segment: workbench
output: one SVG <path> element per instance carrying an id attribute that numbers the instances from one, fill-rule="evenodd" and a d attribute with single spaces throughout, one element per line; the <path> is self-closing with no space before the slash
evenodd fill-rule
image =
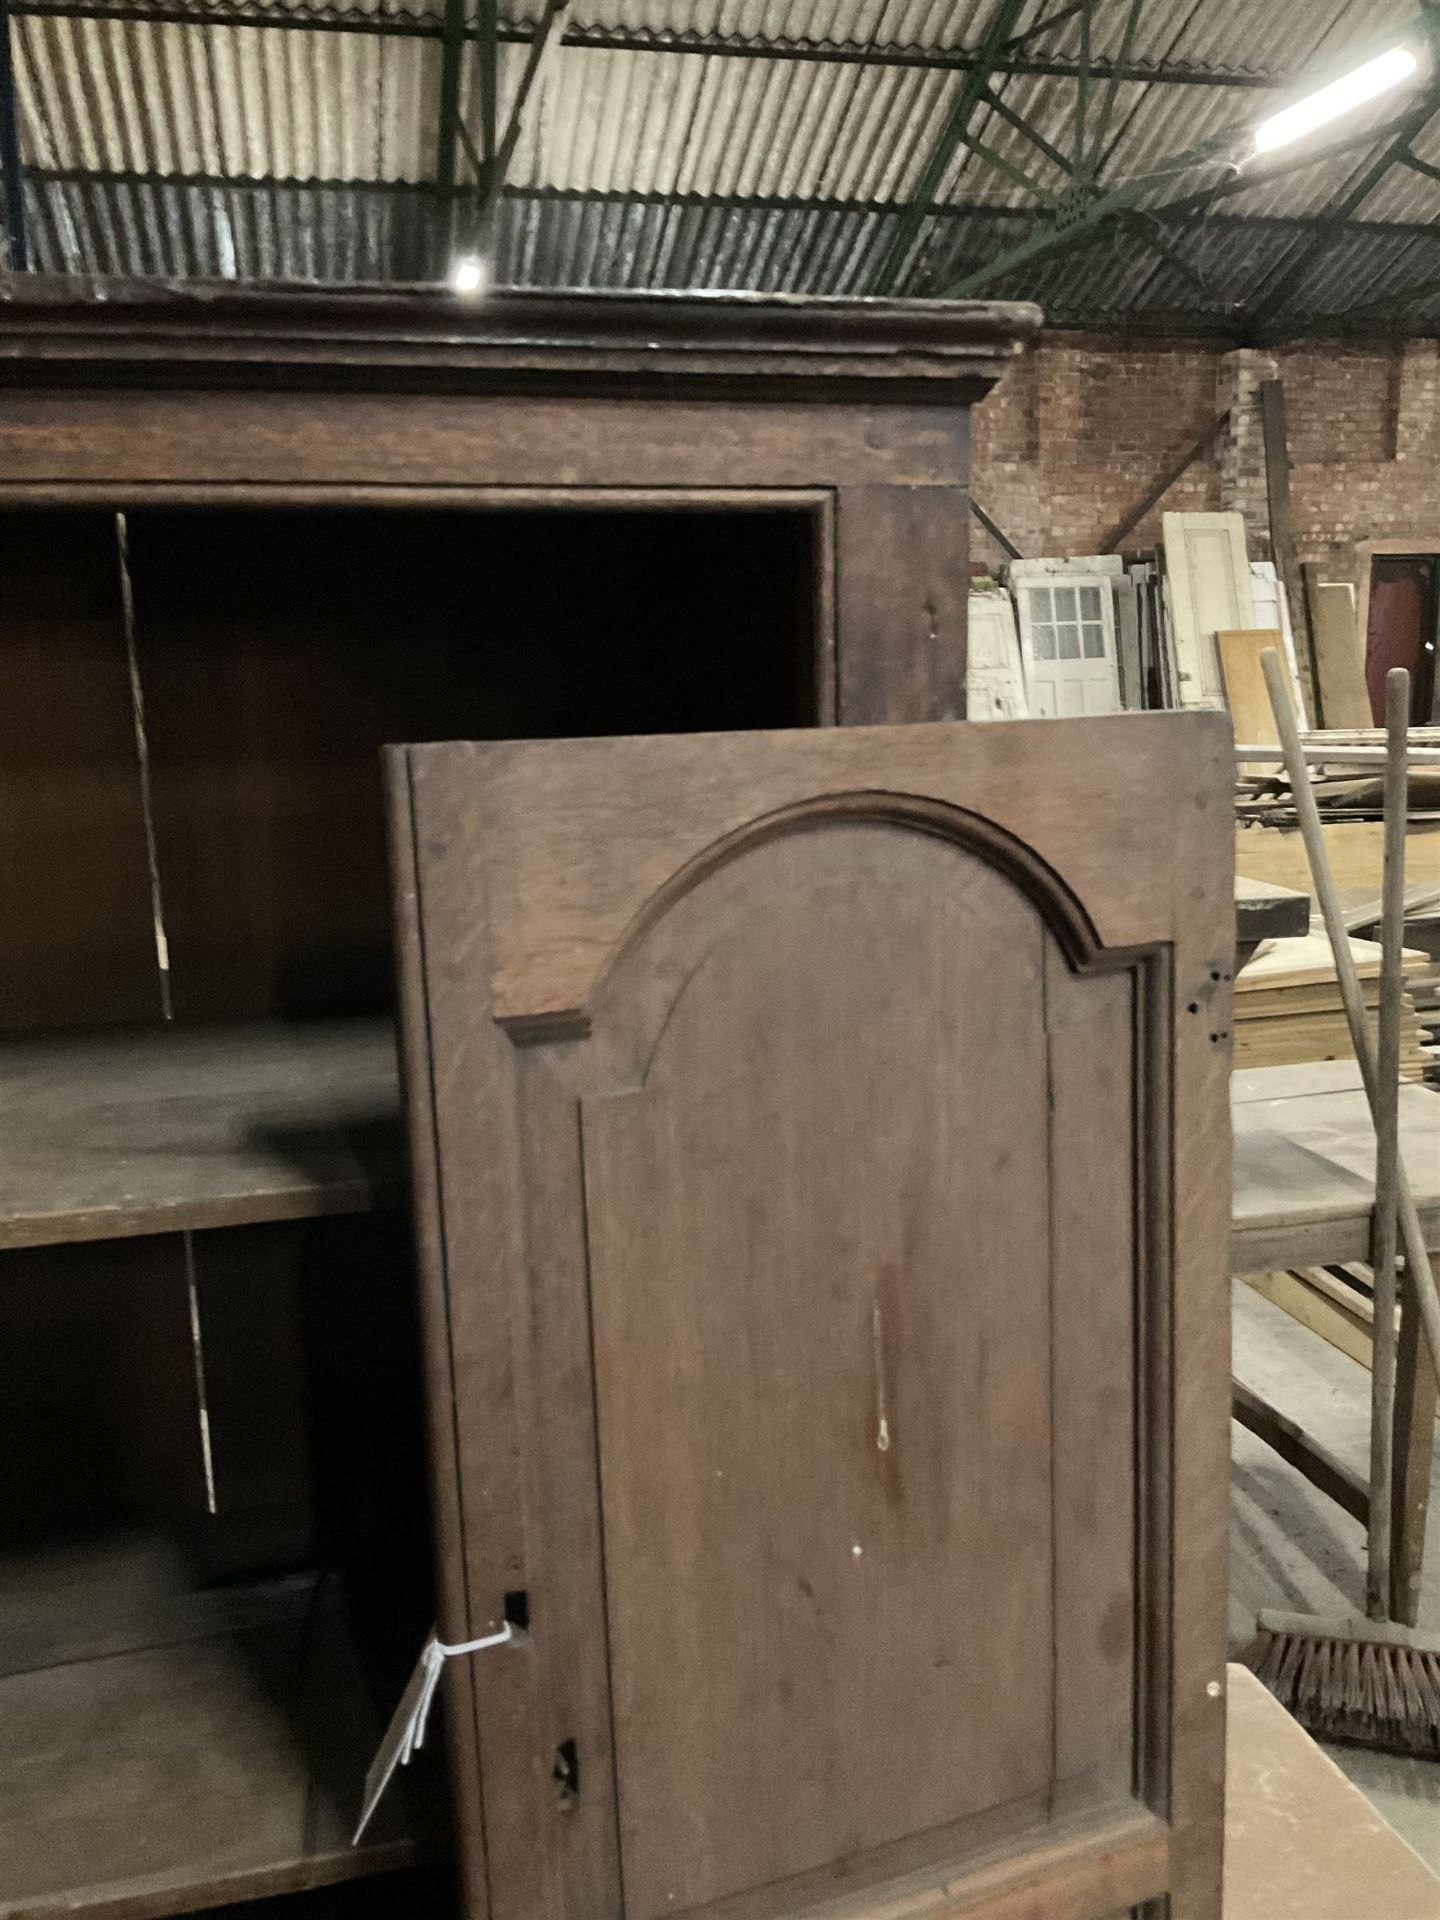
<path id="1" fill-rule="evenodd" d="M 1233 1161 L 1231 1272 L 1238 1274 L 1369 1261 L 1376 1139 L 1357 1063 L 1353 1060 L 1239 1071 L 1232 1077 Z M 1392 1559 L 1392 1614 L 1414 1624 L 1430 1490 L 1436 1387 L 1416 1308 L 1402 1279 L 1401 1331 L 1397 1373 Z M 1238 1382 L 1234 1384 L 1233 1414 L 1363 1524 L 1369 1506 L 1367 1481 Z M 1413 1084 L 1400 1087 L 1400 1139 L 1427 1244 L 1440 1251 L 1440 1092 Z"/>

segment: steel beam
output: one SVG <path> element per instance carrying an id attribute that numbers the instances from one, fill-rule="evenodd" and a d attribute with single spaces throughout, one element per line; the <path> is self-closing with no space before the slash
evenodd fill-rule
<path id="1" fill-rule="evenodd" d="M 1176 249 L 1158 221 L 1151 219 L 1143 209 L 1131 209 L 1116 216 L 1117 220 L 1127 224 L 1142 238 L 1145 245 L 1155 252 L 1161 261 L 1190 282 L 1197 292 L 1207 299 L 1214 299 L 1213 291 L 1196 267 Z"/>
<path id="2" fill-rule="evenodd" d="M 1051 227 L 1003 253 L 944 289 L 942 297 L 969 298 L 1013 269 L 1054 254 L 1093 244 L 1112 224 L 1118 214 L 1129 211 L 1154 184 L 1153 176 L 1142 176 L 1098 193 L 1083 214 L 1064 226 Z M 1226 133 L 1175 156 L 1169 168 L 1177 172 L 1220 161 L 1235 145 L 1235 135 Z M 1158 214 L 1165 209 L 1149 209 Z"/>
<path id="3" fill-rule="evenodd" d="M 974 136 L 967 135 L 962 143 L 992 170 L 1009 179 L 1041 203 L 1053 205 L 1059 196 L 1007 158 Z"/>
<path id="4" fill-rule="evenodd" d="M 1073 18 L 1091 4 L 1094 0 L 1071 0 L 1068 4 L 1051 14 L 1035 22 L 1011 38 L 1006 44 L 1006 52 L 1012 51 L 1031 42 Z"/>
<path id="5" fill-rule="evenodd" d="M 1116 71 L 1112 70 L 1107 80 L 1093 143 L 1087 154 L 1082 152 L 1078 168 L 1085 177 L 1094 179 L 1105 156 L 1106 139 L 1120 82 Z M 1131 0 L 1116 68 L 1122 70 L 1127 65 L 1144 0 Z"/>
<path id="6" fill-rule="evenodd" d="M 971 513 L 982 527 L 1012 560 L 1024 559 L 1022 551 L 1011 538 L 972 494 L 969 503 Z"/>
<path id="7" fill-rule="evenodd" d="M 903 209 L 896 234 L 871 287 L 875 294 L 890 292 L 909 257 L 927 212 L 959 146 L 966 140 L 972 116 L 990 80 L 993 70 L 1026 0 L 998 0 L 977 57 L 977 65 L 967 72 L 910 200 Z"/>
<path id="8" fill-rule="evenodd" d="M 485 198 L 489 198 L 493 190 L 491 178 L 498 149 L 498 0 L 478 0 L 477 33 L 481 123 L 481 144 L 487 170 L 487 178 L 483 184 Z"/>
<path id="9" fill-rule="evenodd" d="M 19 134 L 18 112 L 14 80 L 11 11 L 9 0 L 0 0 L 0 163 L 4 176 L 6 254 L 11 271 L 24 271 L 28 268 L 29 254 L 24 201 L 24 177 Z"/>
<path id="10" fill-rule="evenodd" d="M 1358 147 L 1369 147 L 1392 136 L 1413 137 L 1414 110 L 1379 127 L 1348 135 L 1324 146 L 1264 167 L 1239 165 L 1238 157 L 1232 169 L 1203 188 L 1143 209 L 1147 216 L 1166 223 L 1207 215 L 1220 201 L 1267 185 Z M 943 297 L 969 297 L 1019 265 L 1096 241 L 1109 229 L 1116 216 L 1130 210 L 1156 183 L 1153 175 L 1125 182 L 1097 196 L 1083 216 L 1064 229 L 1046 231 L 997 256 L 943 290 Z M 1228 151 L 1239 154 L 1245 131 L 1238 128 L 1173 157 L 1166 165 L 1167 175 L 1223 161 Z"/>
<path id="11" fill-rule="evenodd" d="M 1093 7 L 1090 0 L 1082 6 L 1080 17 L 1080 69 L 1076 87 L 1073 155 L 1073 169 L 1078 174 L 1083 174 L 1087 145 L 1087 127 L 1091 62 L 1091 30 Z"/>
<path id="12" fill-rule="evenodd" d="M 1032 146 L 1068 177 L 1073 171 L 1071 160 L 1045 138 L 1028 122 L 1010 107 L 993 88 L 987 87 L 982 96 L 984 104 L 1016 131 L 1029 141 Z"/>
<path id="13" fill-rule="evenodd" d="M 460 135 L 459 97 L 466 28 L 466 0 L 445 0 L 436 163 L 436 188 L 443 202 L 453 195 L 457 182 Z"/>
<path id="14" fill-rule="evenodd" d="M 492 164 L 487 197 L 492 203 L 503 189 L 523 127 L 523 118 L 548 52 L 558 51 L 561 41 L 560 31 L 570 0 L 548 0 L 547 10 L 534 35 L 511 109 Z"/>
<path id="15" fill-rule="evenodd" d="M 1078 79 L 1082 68 L 1076 59 L 1001 49 L 988 57 L 980 50 L 843 45 L 778 37 L 744 37 L 692 30 L 648 30 L 588 25 L 568 28 L 565 44 L 634 52 L 700 53 L 708 56 L 810 61 L 819 64 L 903 67 L 971 72 L 983 66 L 991 74 Z M 1092 62 L 1091 79 L 1117 78 L 1142 83 L 1207 86 L 1271 92 L 1288 84 L 1291 76 L 1185 62 L 1131 60 L 1124 65 L 1106 59 Z M 28 4 L 55 4 L 55 0 L 28 0 Z"/>

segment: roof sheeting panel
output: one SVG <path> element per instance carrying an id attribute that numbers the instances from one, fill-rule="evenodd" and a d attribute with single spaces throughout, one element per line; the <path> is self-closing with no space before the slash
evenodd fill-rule
<path id="1" fill-rule="evenodd" d="M 799 63 L 675 54 L 662 56 L 567 47 L 554 62 L 518 145 L 511 177 L 517 184 L 551 187 L 561 191 L 703 193 L 721 198 L 753 195 L 869 200 L 905 197 L 918 173 L 925 136 L 947 76 L 923 70 L 834 65 L 811 70 Z"/>
<path id="2" fill-rule="evenodd" d="M 1413 19 L 1418 0 L 1267 0 L 1262 6 L 1252 0 L 1178 0 L 1177 4 L 1158 6 L 1142 4 L 1130 54 L 1134 60 L 1154 65 L 1169 60 L 1200 69 L 1232 70 L 1262 76 L 1289 76 L 1355 41 Z M 1090 31 L 1092 55 L 1118 58 L 1128 11 L 1125 0 L 1101 0 Z M 1077 58 L 1083 41 L 1078 16 L 1034 44 Z"/>
<path id="3" fill-rule="evenodd" d="M 291 179 L 420 180 L 434 176 L 435 122 L 441 55 L 438 42 L 343 33 L 30 16 L 15 21 L 15 68 L 26 163 L 48 170 Z"/>

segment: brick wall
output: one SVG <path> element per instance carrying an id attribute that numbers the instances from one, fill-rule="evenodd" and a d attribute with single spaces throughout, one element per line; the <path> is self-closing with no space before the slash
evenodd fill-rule
<path id="1" fill-rule="evenodd" d="M 974 492 L 1027 555 L 1098 552 L 1113 529 L 1223 410 L 1232 409 L 1232 433 L 1191 468 L 1125 542 L 1127 548 L 1153 545 L 1161 538 L 1160 513 L 1235 507 L 1245 513 L 1253 557 L 1265 556 L 1265 499 L 1257 388 L 1273 369 L 1285 382 L 1292 461 L 1291 491 L 1302 558 L 1342 561 L 1356 541 L 1430 535 L 1440 546 L 1440 342 L 1432 340 L 1362 346 L 1310 342 L 1269 355 L 1201 342 L 1149 343 L 1057 333 L 1043 339 L 974 415 Z M 976 525 L 972 550 L 978 562 L 995 563 L 1002 554 Z"/>

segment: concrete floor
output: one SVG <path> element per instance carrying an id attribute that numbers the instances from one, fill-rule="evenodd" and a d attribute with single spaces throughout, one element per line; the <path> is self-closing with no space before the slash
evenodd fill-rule
<path id="1" fill-rule="evenodd" d="M 1272 1607 L 1322 1615 L 1364 1611 L 1364 1530 L 1251 1434 L 1232 1423 L 1233 1456 L 1230 1630 L 1232 1653 L 1248 1644 L 1258 1609 Z M 1362 1474 L 1368 1471 L 1368 1373 L 1237 1280 L 1233 1285 L 1235 1374 Z M 1414 1848 L 1440 1874 L 1440 1765 L 1335 1747 L 1332 1756 Z M 1420 1625 L 1440 1637 L 1440 1502 L 1438 1497 L 1427 1546 Z M 1440 1484 L 1440 1443 L 1437 1439 L 1437 1488 Z"/>

